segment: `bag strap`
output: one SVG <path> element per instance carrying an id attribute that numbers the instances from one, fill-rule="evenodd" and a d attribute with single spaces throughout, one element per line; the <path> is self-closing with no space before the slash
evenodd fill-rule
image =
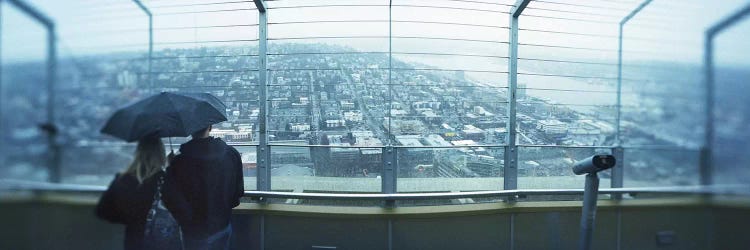
<path id="1" fill-rule="evenodd" d="M 146 219 L 147 223 L 153 220 L 154 216 L 156 215 L 156 211 L 158 208 L 159 204 L 161 200 L 161 188 L 164 182 L 164 175 L 162 174 L 157 181 L 157 184 L 153 200 L 151 207 L 148 212 L 147 217 Z"/>

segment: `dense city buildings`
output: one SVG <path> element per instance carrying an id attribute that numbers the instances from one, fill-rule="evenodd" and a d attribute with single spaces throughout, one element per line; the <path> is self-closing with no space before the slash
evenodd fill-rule
<path id="1" fill-rule="evenodd" d="M 493 86 L 473 77 L 471 72 L 432 69 L 393 59 L 390 72 L 387 54 L 359 52 L 335 45 L 282 43 L 270 47 L 275 53 L 269 57 L 268 98 L 261 101 L 257 67 L 258 56 L 251 56 L 256 47 L 210 47 L 160 50 L 155 53 L 152 73 L 148 72 L 144 58 L 130 59 L 129 55 L 97 56 L 78 61 L 86 70 L 67 70 L 61 77 L 71 85 L 59 89 L 59 106 L 72 114 L 60 118 L 62 145 L 106 145 L 110 140 L 97 132 L 104 120 L 115 108 L 149 94 L 161 91 L 209 92 L 226 102 L 228 121 L 218 125 L 212 134 L 234 144 L 248 146 L 242 151 L 248 174 L 253 175 L 257 159 L 254 148 L 259 136 L 260 102 L 268 102 L 267 129 L 270 145 L 297 145 L 272 148 L 271 160 L 274 168 L 282 168 L 279 174 L 376 178 L 382 173 L 383 146 L 398 146 L 399 177 L 502 177 L 504 147 L 507 143 L 507 88 Z M 615 145 L 614 107 L 609 104 L 581 106 L 563 105 L 557 100 L 534 94 L 533 88 L 521 83 L 517 98 L 518 145 L 528 145 L 518 155 L 526 160 L 519 162 L 519 176 L 562 176 L 571 174 L 566 166 L 579 157 L 594 152 L 595 148 Z M 622 126 L 623 143 L 648 141 L 658 144 L 695 148 L 678 138 L 689 131 L 678 129 L 664 134 L 658 128 L 665 123 L 648 122 L 649 116 L 638 116 L 639 109 L 623 107 L 625 120 Z M 125 164 L 130 147 L 101 147 L 91 152 L 91 162 L 71 168 L 71 172 L 85 174 L 102 171 L 100 165 L 115 162 Z M 682 154 L 664 154 L 656 158 L 633 161 L 633 168 L 648 162 L 671 162 L 681 158 Z M 70 153 L 63 153 L 63 163 L 75 161 L 67 158 L 89 149 L 71 146 Z M 21 131 L 15 131 L 12 140 L 34 137 Z M 643 94 L 642 99 L 656 107 L 664 105 Z M 575 148 L 539 148 L 534 145 L 561 145 Z M 578 84 L 603 85 L 612 83 L 587 81 Z M 34 104 L 10 103 L 21 108 Z M 327 147 L 303 147 L 308 145 L 322 145 Z"/>

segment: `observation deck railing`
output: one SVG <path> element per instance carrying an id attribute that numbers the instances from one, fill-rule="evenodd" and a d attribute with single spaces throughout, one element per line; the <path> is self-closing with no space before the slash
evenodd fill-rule
<path id="1" fill-rule="evenodd" d="M 699 147 L 643 146 L 622 145 L 623 107 L 623 82 L 643 80 L 623 77 L 623 53 L 645 54 L 651 51 L 623 50 L 623 29 L 643 10 L 648 8 L 652 1 L 633 1 L 633 8 L 623 6 L 615 7 L 596 4 L 522 0 L 505 3 L 459 0 L 445 1 L 473 5 L 491 5 L 487 9 L 474 6 L 461 7 L 439 4 L 427 5 L 390 1 L 386 4 L 336 4 L 304 5 L 284 4 L 289 0 L 269 1 L 234 1 L 202 3 L 168 4 L 152 1 L 145 3 L 133 1 L 148 19 L 148 43 L 126 46 L 148 46 L 148 57 L 133 59 L 147 62 L 146 71 L 139 74 L 145 77 L 153 91 L 160 89 L 154 82 L 155 76 L 166 74 L 243 73 L 257 77 L 258 100 L 243 100 L 259 106 L 258 140 L 250 143 L 232 143 L 238 147 L 254 147 L 257 158 L 256 191 L 247 191 L 246 196 L 257 198 L 401 200 L 406 199 L 460 198 L 495 196 L 508 197 L 522 195 L 578 195 L 580 190 L 573 189 L 523 189 L 523 183 L 519 183 L 519 151 L 526 148 L 600 150 L 608 151 L 616 156 L 618 164 L 611 173 L 610 188 L 602 190 L 603 194 L 649 193 L 700 194 L 715 192 L 711 186 L 713 169 L 712 150 L 714 109 L 713 105 L 714 91 L 712 54 L 714 37 L 749 13 L 750 6 L 745 6 L 706 32 L 704 68 L 706 77 L 704 138 Z M 387 121 L 388 133 L 384 146 L 341 146 L 285 144 L 269 140 L 270 135 L 280 132 L 269 126 L 269 120 L 287 115 L 277 114 L 270 108 L 273 88 L 296 86 L 292 84 L 276 85 L 270 80 L 275 72 L 336 71 L 342 68 L 277 67 L 273 65 L 274 57 L 309 55 L 335 56 L 343 54 L 375 54 L 387 56 L 387 77 L 388 103 L 392 102 L 400 84 L 394 83 L 393 72 L 404 71 L 421 71 L 483 73 L 507 76 L 507 82 L 489 87 L 505 91 L 492 104 L 502 104 L 507 111 L 505 142 L 462 146 L 435 146 L 413 147 L 398 145 L 392 141 L 391 118 Z M 614 95 L 617 101 L 610 105 L 595 105 L 575 103 L 553 104 L 557 106 L 609 106 L 615 109 L 615 119 L 597 118 L 598 121 L 611 120 L 615 126 L 613 144 L 594 146 L 524 144 L 518 137 L 517 129 L 519 93 L 529 91 L 588 92 Z M 273 192 L 272 155 L 274 148 L 325 148 L 378 149 L 381 157 L 380 189 L 371 191 L 381 194 L 318 194 Z M 480 148 L 500 151 L 495 168 L 502 169 L 502 178 L 502 190 L 447 193 L 399 193 L 399 154 L 411 150 L 463 149 L 461 148 Z M 704 186 L 664 188 L 624 188 L 628 150 L 668 150 L 694 152 L 701 162 L 696 170 L 698 178 L 688 184 L 699 184 Z M 389 44 L 380 50 L 347 52 L 294 52 L 274 51 L 273 44 L 267 43 L 302 40 L 334 40 L 340 39 L 373 40 Z M 44 25 L 48 32 L 47 85 L 49 93 L 47 118 L 50 124 L 55 124 L 55 98 L 56 72 L 58 67 L 56 51 L 59 37 L 56 33 L 55 22 L 22 0 L 8 0 L 12 5 Z M 275 11 L 321 8 L 380 8 L 389 18 L 352 20 L 323 19 L 319 20 L 269 20 Z M 269 29 L 291 25 L 336 24 L 380 24 L 388 34 L 361 35 L 269 36 Z M 508 69 L 437 68 L 397 66 L 393 60 L 394 56 L 444 56 L 493 59 L 507 62 Z M 467 23 L 463 22 L 401 19 L 392 17 L 394 8 L 429 9 L 489 14 L 509 18 L 508 25 Z M 394 34 L 394 26 L 421 24 L 445 25 L 508 32 L 507 40 L 464 37 L 430 36 Z M 451 52 L 425 52 L 394 49 L 394 40 L 413 40 L 488 44 L 508 49 L 506 54 Z M 245 68 L 181 71 L 158 70 L 154 68 L 160 61 L 197 58 L 239 58 L 257 59 L 257 66 Z M 257 14 L 258 22 L 196 25 L 192 26 L 154 26 L 160 17 L 225 12 L 251 12 Z M 182 44 L 257 44 L 257 51 L 236 54 L 175 56 L 154 54 L 154 46 L 165 47 Z M 223 28 L 252 29 L 257 31 L 256 37 L 186 41 L 153 41 L 159 32 L 193 29 L 219 29 Z M 527 86 L 519 82 L 519 77 L 545 77 L 616 81 L 616 91 L 588 90 Z M 619 26 L 618 35 L 556 30 L 521 26 L 524 17 L 587 23 L 607 23 Z M 617 76 L 552 73 L 519 72 L 519 62 L 562 63 L 589 66 L 617 67 Z M 618 48 L 599 48 L 526 42 L 518 35 L 525 32 L 618 40 Z M 519 55 L 519 49 L 528 47 L 617 54 L 617 63 L 539 57 L 532 55 Z M 56 132 L 47 133 L 51 157 L 48 163 L 50 182 L 61 182 L 63 169 L 60 160 L 61 149 Z M 601 13 L 582 11 L 562 10 L 564 6 L 582 7 L 588 10 L 606 10 Z M 548 15 L 543 13 L 565 13 L 574 16 L 595 16 L 602 19 Z M 69 186 L 95 191 L 101 188 L 78 186 Z M 66 186 L 57 183 L 54 187 L 64 190 Z M 382 113 L 391 117 L 390 108 Z M 186 90 L 202 86 L 186 86 Z M 561 6 L 557 10 L 548 6 Z M 369 64 L 360 69 L 370 69 Z M 227 4 L 232 8 L 220 8 Z M 660 27 L 658 21 L 652 26 Z M 476 86 L 456 86 L 470 88 Z"/>

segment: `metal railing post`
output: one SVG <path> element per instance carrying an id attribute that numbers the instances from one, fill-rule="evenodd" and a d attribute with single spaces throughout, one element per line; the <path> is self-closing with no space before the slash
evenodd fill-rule
<path id="1" fill-rule="evenodd" d="M 57 63 L 56 32 L 54 23 L 51 23 L 49 27 L 47 39 L 47 45 L 48 49 L 47 54 L 47 73 L 48 71 L 47 80 L 48 95 L 47 106 L 47 114 L 48 120 L 46 126 L 51 154 L 50 167 L 51 165 L 50 178 L 51 182 L 62 182 L 61 157 L 60 147 L 57 142 L 58 129 L 55 123 L 55 109 L 56 93 L 55 89 L 57 73 Z"/>
<path id="2" fill-rule="evenodd" d="M 266 3 L 262 0 L 253 0 L 259 12 L 259 50 L 259 75 L 258 82 L 260 90 L 259 91 L 259 124 L 258 128 L 259 134 L 259 144 L 256 150 L 258 159 L 257 170 L 257 190 L 262 191 L 266 191 L 271 190 L 271 176 L 270 147 L 268 146 L 267 123 L 268 108 L 267 73 L 267 36 L 268 32 L 267 13 Z"/>
<path id="3" fill-rule="evenodd" d="M 517 167 L 518 149 L 516 141 L 517 132 L 516 129 L 516 116 L 517 112 L 516 107 L 517 98 L 516 94 L 517 88 L 517 73 L 518 51 L 518 21 L 519 17 L 531 0 L 517 0 L 510 12 L 509 54 L 508 71 L 508 113 L 507 136 L 507 147 L 505 147 L 504 160 L 504 189 L 507 190 L 517 189 L 517 184 L 518 174 Z"/>
<path id="4" fill-rule="evenodd" d="M 398 149 L 390 145 L 383 148 L 383 165 L 382 188 L 382 193 L 388 194 L 392 194 L 397 193 L 397 186 L 398 164 Z M 392 207 L 396 203 L 392 200 L 386 200 L 386 206 Z"/>
<path id="5" fill-rule="evenodd" d="M 148 63 L 148 72 L 149 92 L 154 93 L 155 87 L 153 81 L 152 61 L 153 55 L 153 16 L 149 9 L 139 0 L 132 0 L 137 4 L 140 9 L 144 11 L 148 18 L 149 26 L 148 30 L 149 32 L 149 40 Z"/>
<path id="6" fill-rule="evenodd" d="M 617 145 L 611 149 L 612 151 L 612 155 L 615 157 L 616 163 L 612 170 L 611 175 L 612 173 L 611 180 L 611 188 L 620 188 L 624 186 L 624 149 L 621 145 Z M 622 198 L 621 195 L 614 195 L 613 198 L 618 200 Z"/>
<path id="7" fill-rule="evenodd" d="M 3 107 L 4 96 L 2 76 L 3 74 L 2 65 L 3 67 L 2 60 L 2 39 L 0 41 L 0 131 L 5 131 L 4 126 L 2 121 L 3 113 L 2 111 Z M 6 149 L 4 149 L 5 145 L 5 141 L 0 141 L 0 166 L 5 166 Z M 0 39 L 3 35 L 2 24 L 2 0 L 0 0 Z"/>
<path id="8" fill-rule="evenodd" d="M 624 186 L 624 149 L 622 148 L 621 127 L 622 99 L 622 62 L 623 40 L 623 30 L 628 21 L 630 20 L 649 4 L 653 0 L 645 0 L 619 22 L 618 39 L 618 73 L 617 78 L 616 119 L 615 124 L 616 128 L 615 135 L 615 146 L 612 150 L 613 155 L 616 159 L 616 166 L 612 169 L 611 186 L 613 188 L 619 188 Z M 616 195 L 614 199 L 620 199 L 622 195 Z"/>
<path id="9" fill-rule="evenodd" d="M 750 15 L 750 4 L 747 4 L 738 11 L 720 21 L 706 30 L 705 37 L 704 66 L 703 64 L 706 96 L 704 144 L 701 149 L 700 172 L 700 185 L 709 185 L 713 184 L 713 155 L 712 144 L 714 140 L 714 114 L 715 98 L 714 94 L 715 90 L 715 81 L 713 55 L 714 43 L 714 38 L 727 28 Z"/>
<path id="10" fill-rule="evenodd" d="M 705 39 L 704 58 L 704 79 L 705 95 L 705 110 L 704 141 L 700 151 L 700 167 L 699 171 L 700 175 L 700 185 L 709 185 L 712 181 L 712 154 L 711 145 L 713 141 L 713 105 L 714 87 L 713 64 L 713 38 L 715 35 L 715 30 L 714 32 L 710 29 L 706 33 Z"/>
<path id="11" fill-rule="evenodd" d="M 388 31 L 389 29 L 388 42 L 389 46 L 388 59 L 389 59 L 388 64 L 388 105 L 386 106 L 387 110 L 388 120 L 388 125 L 387 138 L 386 144 L 390 146 L 393 144 L 391 139 L 392 135 L 392 115 L 391 113 L 393 101 L 392 92 L 392 88 L 393 84 L 392 79 L 392 0 L 389 0 L 389 24 Z"/>
<path id="12" fill-rule="evenodd" d="M 267 11 L 267 7 L 264 0 L 253 0 L 259 14 L 258 37 L 259 44 L 258 48 L 259 62 L 258 66 L 259 104 L 259 118 L 258 123 L 259 139 L 259 143 L 256 149 L 256 153 L 258 161 L 257 166 L 256 188 L 260 191 L 267 191 L 271 190 L 271 153 L 271 149 L 268 145 L 267 125 L 268 103 L 267 78 L 267 38 L 268 32 Z M 260 214 L 259 243 L 259 249 L 265 249 L 265 214 Z M 265 199 L 261 199 L 260 202 L 265 202 Z"/>
<path id="13" fill-rule="evenodd" d="M 22 0 L 8 0 L 10 4 L 17 8 L 22 12 L 43 25 L 47 31 L 47 38 L 46 42 L 47 48 L 47 62 L 46 67 L 47 73 L 46 84 L 48 97 L 47 102 L 47 120 L 45 124 L 40 124 L 40 128 L 46 132 L 48 141 L 48 146 L 50 151 L 50 155 L 48 159 L 49 182 L 61 182 L 60 157 L 60 149 L 56 141 L 58 130 L 55 124 L 55 90 L 54 90 L 57 72 L 57 65 L 56 30 L 54 21 L 32 6 Z"/>
<path id="14" fill-rule="evenodd" d="M 386 105 L 388 117 L 388 128 L 386 145 L 383 149 L 383 161 L 382 192 L 386 194 L 392 194 L 397 192 L 397 182 L 399 167 L 397 157 L 398 159 L 397 148 L 393 147 L 393 143 L 391 139 L 392 135 L 392 126 L 391 128 L 392 119 L 391 112 L 393 100 L 392 91 L 393 86 L 392 77 L 392 0 L 389 3 L 388 13 L 389 12 L 388 26 L 388 32 L 389 30 L 388 41 L 389 46 L 388 53 L 388 105 Z M 395 207 L 395 201 L 393 200 L 385 200 L 385 207 Z"/>

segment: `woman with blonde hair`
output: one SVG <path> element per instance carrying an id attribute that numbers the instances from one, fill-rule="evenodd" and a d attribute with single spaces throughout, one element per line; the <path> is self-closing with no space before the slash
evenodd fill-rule
<path id="1" fill-rule="evenodd" d="M 153 209 L 160 198 L 160 190 L 167 161 L 164 145 L 159 137 L 147 137 L 139 140 L 132 163 L 122 172 L 116 174 L 114 179 L 101 197 L 96 209 L 96 215 L 101 218 L 110 222 L 126 225 L 125 236 L 125 249 L 149 249 L 149 243 L 144 238 L 148 226 L 147 219 L 151 220 Z"/>

